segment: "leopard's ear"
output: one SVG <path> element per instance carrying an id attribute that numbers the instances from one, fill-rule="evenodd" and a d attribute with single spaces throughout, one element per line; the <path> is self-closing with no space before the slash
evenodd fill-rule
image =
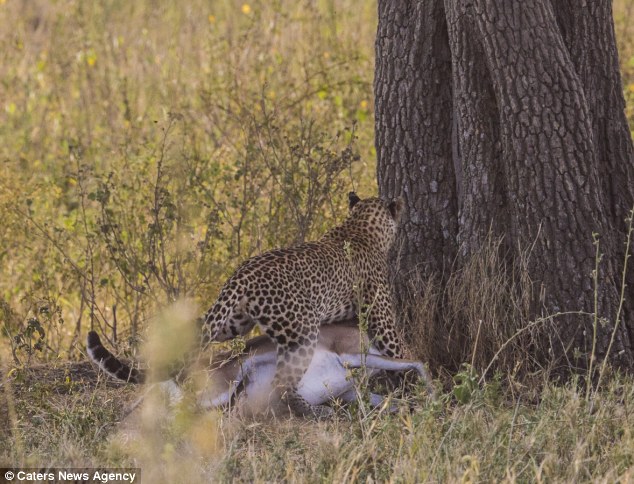
<path id="1" fill-rule="evenodd" d="M 349 210 L 353 210 L 352 209 L 357 203 L 361 201 L 361 199 L 357 196 L 355 192 L 351 191 L 348 195 L 349 203 Z"/>
<path id="2" fill-rule="evenodd" d="M 397 221 L 400 219 L 404 205 L 404 201 L 402 197 L 398 197 L 397 199 L 389 203 L 388 208 L 393 218 Z"/>

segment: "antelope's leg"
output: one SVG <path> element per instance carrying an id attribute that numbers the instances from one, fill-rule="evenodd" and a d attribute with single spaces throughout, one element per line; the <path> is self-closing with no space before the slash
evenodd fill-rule
<path id="1" fill-rule="evenodd" d="M 416 371 L 426 384 L 428 392 L 433 393 L 432 381 L 422 363 L 418 361 L 386 357 L 381 355 L 363 354 L 360 353 L 356 354 L 348 354 L 342 355 L 342 362 L 352 368 L 366 367 L 370 369 L 403 372 L 411 370 Z"/>

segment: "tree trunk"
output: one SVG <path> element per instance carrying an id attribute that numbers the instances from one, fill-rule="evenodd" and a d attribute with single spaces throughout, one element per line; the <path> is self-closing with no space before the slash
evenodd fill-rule
<path id="1" fill-rule="evenodd" d="M 539 364 L 556 362 L 563 370 L 586 369 L 592 354 L 602 359 L 608 352 L 615 323 L 619 325 L 609 352 L 611 362 L 623 368 L 634 368 L 634 310 L 628 291 L 623 310 L 619 312 L 627 217 L 634 204 L 634 158 L 624 107 L 610 1 L 586 2 L 535 0 L 508 2 L 502 0 L 380 1 L 376 50 L 376 136 L 379 190 L 384 197 L 403 195 L 407 202 L 394 274 L 398 293 L 414 281 L 433 279 L 441 284 L 433 318 L 422 323 L 433 328 L 418 334 L 446 335 L 441 348 L 453 354 L 452 363 L 471 360 L 479 349 L 482 365 L 529 321 L 546 317 L 540 333 L 527 332 L 524 347 Z M 487 285 L 503 285 L 509 298 L 498 305 L 486 304 Z M 497 265 L 472 263 L 484 253 Z M 596 251 L 594 233 L 602 256 L 595 279 Z M 438 364 L 447 364 L 448 358 L 426 352 Z M 515 311 L 516 301 L 526 301 L 526 311 Z M 626 276 L 634 288 L 632 265 Z M 486 245 L 496 247 L 495 254 L 485 251 Z M 461 275 L 452 278 L 449 268 Z"/>
<path id="2" fill-rule="evenodd" d="M 414 269 L 422 263 L 426 272 L 441 272 L 451 266 L 456 250 L 457 218 L 457 203 L 455 173 L 453 165 L 451 135 L 451 84 L 447 81 L 451 75 L 451 61 L 443 4 L 434 0 L 426 0 L 421 2 L 403 2 L 402 8 L 395 8 L 396 2 L 379 2 L 381 24 L 377 38 L 377 51 L 375 85 L 376 111 L 390 114 L 376 118 L 376 143 L 379 160 L 378 180 L 382 194 L 391 198 L 402 194 L 406 204 L 408 217 L 403 221 L 396 252 L 401 267 Z M 449 212 L 452 217 L 438 217 L 436 213 Z M 422 259 L 420 254 L 430 254 Z"/>

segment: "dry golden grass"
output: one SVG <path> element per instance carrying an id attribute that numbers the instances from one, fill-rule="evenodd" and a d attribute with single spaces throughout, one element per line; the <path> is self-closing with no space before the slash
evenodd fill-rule
<path id="1" fill-rule="evenodd" d="M 634 481 L 634 418 L 630 410 L 634 389 L 632 379 L 613 374 L 590 401 L 581 382 L 555 387 L 538 374 L 530 380 L 514 378 L 514 361 L 523 359 L 528 339 L 513 338 L 523 317 L 521 291 L 501 274 L 494 250 L 486 248 L 461 272 L 452 276 L 445 334 L 428 334 L 423 324 L 410 337 L 419 356 L 453 364 L 470 363 L 457 375 L 443 378 L 444 390 L 435 402 L 413 395 L 414 410 L 391 415 L 371 411 L 363 405 L 340 409 L 330 422 L 244 420 L 214 412 L 201 415 L 183 406 L 175 414 L 165 411 L 162 399 L 152 397 L 126 420 L 126 408 L 141 391 L 97 376 L 82 352 L 86 328 L 98 328 L 121 355 L 136 358 L 139 337 L 162 308 L 191 296 L 205 307 L 237 263 L 253 253 L 318 235 L 342 216 L 349 188 L 363 195 L 376 192 L 372 89 L 376 3 L 333 0 L 310 2 L 161 2 L 0 0 L 0 34 L 0 220 L 0 331 L 0 465 L 141 466 L 144 482 L 254 481 L 329 482 L 386 481 L 413 482 L 497 481 L 626 482 Z M 616 0 L 614 6 L 629 120 L 634 120 L 634 0 Z M 439 295 L 434 281 L 424 281 L 425 293 L 414 308 L 419 321 L 433 316 Z M 505 351 L 497 356 L 510 371 L 504 378 L 479 374 L 506 343 Z M 477 347 L 461 345 L 460 331 L 478 339 Z"/>

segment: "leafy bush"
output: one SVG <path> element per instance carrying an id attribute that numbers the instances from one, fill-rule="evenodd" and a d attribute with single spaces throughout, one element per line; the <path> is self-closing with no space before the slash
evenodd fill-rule
<path id="1" fill-rule="evenodd" d="M 346 193 L 353 188 L 369 194 L 374 193 L 371 103 L 373 8 L 358 9 L 354 2 L 320 3 L 265 2 L 249 5 L 196 2 L 184 4 L 109 1 L 91 5 L 75 0 L 0 3 L 0 21 L 15 28 L 1 32 L 3 92 L 0 109 L 0 154 L 4 167 L 0 174 L 0 210 L 5 229 L 0 235 L 1 299 L 14 317 L 4 320 L 3 336 L 21 337 L 39 312 L 37 300 L 52 301 L 65 317 L 62 331 L 43 326 L 49 355 L 79 356 L 75 344 L 86 327 L 99 328 L 115 345 L 120 338 L 135 343 L 139 332 L 160 307 L 181 297 L 197 297 L 205 307 L 240 261 L 266 249 L 302 241 L 322 234 L 345 214 Z"/>

